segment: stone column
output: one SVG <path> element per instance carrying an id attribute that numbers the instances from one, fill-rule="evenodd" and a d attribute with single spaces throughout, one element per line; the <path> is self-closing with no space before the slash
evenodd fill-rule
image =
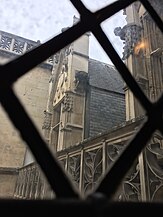
<path id="1" fill-rule="evenodd" d="M 114 31 L 115 35 L 120 37 L 120 39 L 124 41 L 124 45 L 123 50 L 124 48 L 122 60 L 125 62 L 125 63 L 133 76 L 134 77 L 136 77 L 135 63 L 135 59 L 134 55 L 135 51 L 135 48 L 140 41 L 141 37 L 141 29 L 142 29 L 139 22 L 137 10 L 139 5 L 137 5 L 137 3 L 131 5 L 127 8 L 125 10 L 127 25 L 126 24 L 123 28 L 119 27 L 116 27 Z M 124 90 L 125 90 L 126 104 L 126 120 L 128 120 L 132 119 L 136 117 L 136 110 L 137 105 L 133 94 L 127 86 L 126 86 Z"/>

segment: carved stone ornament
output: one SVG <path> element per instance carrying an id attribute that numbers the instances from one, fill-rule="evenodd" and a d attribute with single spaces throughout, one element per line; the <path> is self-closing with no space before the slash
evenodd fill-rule
<path id="1" fill-rule="evenodd" d="M 46 111 L 44 111 L 44 113 L 45 115 L 43 124 L 42 129 L 50 129 L 51 125 L 51 122 L 52 114 Z"/>
<path id="2" fill-rule="evenodd" d="M 92 191 L 96 185 L 97 185 L 102 174 L 102 149 L 100 146 L 100 148 L 93 150 L 86 151 L 84 154 L 84 166 L 83 164 L 84 169 L 83 174 L 84 174 L 83 181 L 83 187 L 84 192 Z"/>
<path id="3" fill-rule="evenodd" d="M 123 182 L 120 184 L 120 188 L 116 193 L 116 199 L 119 201 L 139 201 L 140 197 L 140 177 L 138 161 L 136 160 L 131 168 L 127 173 L 125 177 Z M 123 151 L 125 149 L 126 145 L 125 143 L 118 143 L 116 144 L 109 144 L 107 147 L 107 167 L 109 170 L 115 161 L 116 161 Z"/>
<path id="4" fill-rule="evenodd" d="M 83 93 L 86 88 L 86 87 L 88 80 L 88 73 L 87 73 L 83 71 L 76 71 L 75 76 L 74 85 L 75 83 L 75 90 L 80 92 Z"/>
<path id="5" fill-rule="evenodd" d="M 14 46 L 13 47 L 13 51 L 17 53 L 23 53 L 23 50 L 25 42 L 20 41 L 15 39 Z"/>
<path id="6" fill-rule="evenodd" d="M 0 43 L 0 48 L 2 48 L 6 50 L 10 50 L 10 49 L 12 38 L 8 37 L 9 36 L 2 35 Z"/>
<path id="7" fill-rule="evenodd" d="M 79 155 L 75 155 L 77 156 L 70 156 L 68 162 L 68 173 L 69 173 L 72 180 L 75 185 L 79 186 L 80 176 L 80 164 L 81 156 Z"/>
<path id="8" fill-rule="evenodd" d="M 138 25 L 133 23 L 134 24 L 128 24 L 123 27 L 124 28 L 118 27 L 117 26 L 114 30 L 114 33 L 115 35 L 120 37 L 120 39 L 124 41 L 124 45 L 123 49 L 124 49 L 122 60 L 126 60 L 132 53 L 133 55 L 134 49 L 135 47 L 140 40 L 141 38 L 141 26 Z"/>
<path id="9" fill-rule="evenodd" d="M 68 56 L 71 52 L 71 46 L 69 45 L 63 49 L 64 54 L 64 58 L 62 64 L 62 68 L 61 73 L 65 72 L 66 74 L 68 71 Z M 55 68 L 56 70 L 58 63 L 59 65 L 60 53 L 61 52 L 57 52 L 53 57 L 53 59 L 51 56 L 51 64 L 53 61 L 53 71 L 55 71 Z M 49 80 L 49 83 L 53 83 L 54 82 L 54 78 L 53 73 Z"/>
<path id="10" fill-rule="evenodd" d="M 158 134 L 154 134 L 149 145 L 147 146 L 146 151 L 146 159 L 148 168 L 148 172 L 149 178 L 148 176 L 149 184 L 150 196 L 150 200 L 162 200 L 163 192 L 163 144 L 163 138 L 162 136 Z"/>
<path id="11" fill-rule="evenodd" d="M 31 43 L 27 43 L 27 47 L 26 50 L 28 51 L 32 49 L 33 49 L 34 45 Z"/>
<path id="12" fill-rule="evenodd" d="M 63 101 L 63 105 L 62 112 L 68 111 L 68 112 L 72 111 L 73 107 L 73 96 L 69 95 L 71 94 L 66 93 L 66 94 Z"/>

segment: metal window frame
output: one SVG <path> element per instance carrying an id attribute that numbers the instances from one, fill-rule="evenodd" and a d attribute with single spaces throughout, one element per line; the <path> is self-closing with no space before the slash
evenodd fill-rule
<path id="1" fill-rule="evenodd" d="M 35 212 L 41 216 L 45 216 L 49 211 L 58 212 L 60 216 L 68 215 L 74 216 L 78 215 L 91 216 L 89 215 L 105 216 L 109 214 L 115 216 L 119 215 L 119 211 L 128 216 L 132 214 L 125 209 L 134 211 L 135 214 L 140 214 L 144 211 L 149 211 L 153 215 L 158 208 L 163 210 L 162 205 L 158 203 L 153 203 L 145 202 L 141 203 L 121 202 L 110 202 L 110 200 L 124 176 L 136 158 L 143 149 L 155 130 L 159 130 L 163 134 L 163 122 L 162 118 L 163 102 L 163 95 L 154 103 L 150 102 L 138 85 L 126 66 L 122 61 L 103 31 L 100 24 L 105 20 L 124 8 L 137 1 L 134 0 L 119 0 L 95 12 L 89 11 L 80 0 L 69 0 L 80 13 L 81 18 L 79 22 L 70 28 L 43 44 L 14 60 L 4 65 L 0 66 L 1 77 L 0 84 L 0 100 L 3 107 L 7 113 L 14 126 L 18 129 L 22 138 L 30 148 L 37 162 L 40 166 L 57 197 L 54 201 L 47 200 L 42 201 L 0 200 L 1 211 L 8 215 L 28 215 Z M 61 168 L 56 158 L 51 153 L 46 144 L 42 139 L 34 124 L 28 115 L 20 102 L 14 93 L 12 86 L 17 79 L 58 51 L 66 46 L 87 32 L 92 32 L 117 69 L 128 86 L 140 103 L 146 112 L 146 121 L 131 141 L 110 170 L 105 176 L 99 185 L 91 195 L 84 199 L 81 198 L 79 193 L 74 188 L 71 182 L 65 173 Z M 139 0 L 149 13 L 160 29 L 163 33 L 163 27 L 161 19 L 147 0 Z M 19 119 L 14 115 L 17 113 L 19 114 Z M 135 145 L 139 142 L 139 146 Z"/>

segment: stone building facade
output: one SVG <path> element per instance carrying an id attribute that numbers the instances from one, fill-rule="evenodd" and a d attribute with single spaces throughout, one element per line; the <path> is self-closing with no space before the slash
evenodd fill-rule
<path id="1" fill-rule="evenodd" d="M 109 128 L 118 124 L 125 120 L 125 106 L 123 86 L 124 86 L 123 82 L 118 73 L 113 66 L 93 60 L 89 58 L 89 33 L 87 33 L 63 50 L 58 55 L 59 61 L 57 65 L 53 68 L 52 75 L 50 79 L 50 96 L 47 104 L 47 108 L 45 118 L 46 127 L 43 126 L 46 135 L 46 139 L 50 146 L 55 151 L 59 151 L 80 142 L 86 138 L 102 132 Z M 109 120 L 106 123 L 106 118 Z M 57 84 L 55 87 L 55 80 Z"/>
<path id="2" fill-rule="evenodd" d="M 13 197 L 13 192 L 17 174 L 17 169 L 23 166 L 25 158 L 24 158 L 27 149 L 26 145 L 20 137 L 19 132 L 14 128 L 5 112 L 1 106 L 0 108 L 0 147 L 0 181 L 1 185 L 0 190 L 0 197 Z M 43 116 L 43 112 L 45 108 L 48 95 L 48 84 L 53 64 L 52 63 L 52 59 L 49 58 L 48 60 L 38 66 L 22 77 L 15 83 L 13 87 L 17 96 L 25 107 L 27 112 L 34 122 L 39 131 L 43 136 L 42 130 Z M 0 31 L 0 64 L 6 64 L 10 61 L 15 59 L 29 50 L 39 45 L 41 42 L 35 42 L 6 32 Z M 18 119 L 20 114 L 16 114 Z"/>
<path id="3" fill-rule="evenodd" d="M 136 2 L 132 4 L 124 10 L 124 14 L 126 14 L 126 18 L 127 24 L 122 28 L 118 26 L 115 30 L 115 34 L 121 38 L 124 42 L 124 46 L 123 59 L 129 69 L 141 88 L 149 99 L 153 102 L 157 100 L 162 92 L 162 49 L 163 45 L 162 40 L 162 34 L 156 24 L 141 3 Z M 125 89 L 126 103 L 126 119 L 128 120 L 139 116 L 144 113 L 141 107 L 127 86 Z M 162 7 L 163 6 L 161 1 L 157 0 L 158 1 L 149 1 L 162 19 L 163 14 Z"/>
<path id="4" fill-rule="evenodd" d="M 148 98 L 153 102 L 157 101 L 162 93 L 163 89 L 163 52 L 162 33 L 158 27 L 149 14 L 140 2 L 135 2 L 125 9 L 124 13 L 126 16 L 127 25 L 122 28 L 118 26 L 115 30 L 115 34 L 121 38 L 124 42 L 124 46 L 123 59 L 130 71 L 140 87 Z M 160 132 L 155 132 L 144 150 L 140 155 L 138 159 L 139 164 L 140 178 L 145 181 L 142 186 L 140 180 L 141 192 L 140 196 L 140 200 L 151 201 L 162 201 L 163 191 L 162 172 L 162 161 L 163 157 L 162 152 L 162 144 L 163 138 Z M 126 85 L 125 90 L 126 112 L 126 120 L 136 119 L 141 116 L 145 118 L 145 114 L 140 104 L 134 96 L 130 89 Z M 156 11 L 159 15 L 162 20 L 163 16 L 163 5 L 162 1 L 156 0 L 158 1 L 150 1 L 151 4 Z"/>
<path id="5" fill-rule="evenodd" d="M 87 138 L 95 136 L 103 132 L 109 128 L 115 126 L 125 120 L 125 97 L 123 89 L 124 83 L 115 68 L 111 65 L 94 60 L 89 58 L 89 39 L 90 33 L 86 33 L 80 38 L 47 60 L 36 67 L 16 81 L 13 87 L 19 100 L 20 100 L 40 133 L 53 153 L 57 152 L 75 145 Z M 8 185 L 9 192 L 2 191 L 0 197 L 12 196 L 13 194 L 16 179 L 18 172 L 24 182 L 28 179 L 21 175 L 20 168 L 28 167 L 29 164 L 33 164 L 35 161 L 30 151 L 10 122 L 2 108 L 0 111 L 2 123 L 0 126 L 0 146 L 1 150 L 0 170 L 4 174 L 9 174 L 11 171 L 11 176 L 1 177 L 2 188 L 4 189 L 3 185 Z M 0 51 L 1 63 L 5 63 L 22 55 L 30 49 L 34 48 L 40 44 L 40 41 L 36 42 L 8 33 L 1 31 Z M 35 164 L 31 169 L 23 170 L 27 176 L 35 171 Z M 48 185 L 44 188 L 44 191 L 48 191 Z M 39 179 L 40 171 L 35 179 Z M 27 187 L 22 184 L 24 191 Z M 74 22 L 78 19 L 74 17 Z M 8 184 L 5 183 L 7 178 Z"/>
<path id="6" fill-rule="evenodd" d="M 46 102 L 45 117 L 43 121 L 43 135 L 52 151 L 54 152 L 65 170 L 70 176 L 74 184 L 80 191 L 84 195 L 95 187 L 106 170 L 110 168 L 126 145 L 129 140 L 133 137 L 145 119 L 145 115 L 143 110 L 129 88 L 123 83 L 114 67 L 88 58 L 88 50 L 89 34 L 87 33 L 71 45 L 61 51 L 56 56 L 52 71 L 49 77 L 49 94 Z M 163 68 L 162 53 L 163 46 L 161 38 L 162 34 L 140 2 L 136 2 L 124 10 L 126 17 L 127 25 L 123 27 L 117 27 L 114 33 L 124 41 L 124 47 L 123 60 L 142 89 L 151 101 L 157 100 L 163 89 L 162 68 Z M 148 144 L 129 170 L 115 195 L 115 200 L 140 201 L 162 201 L 163 194 L 162 163 L 163 156 L 162 149 L 162 136 L 159 132 L 155 132 Z M 32 199 L 52 197 L 54 196 L 49 187 L 40 173 L 38 166 L 33 160 L 32 164 L 27 153 L 25 166 L 18 169 L 18 176 L 14 196 L 16 198 Z M 161 1 L 157 1 L 153 6 L 162 18 L 163 16 L 162 5 Z"/>

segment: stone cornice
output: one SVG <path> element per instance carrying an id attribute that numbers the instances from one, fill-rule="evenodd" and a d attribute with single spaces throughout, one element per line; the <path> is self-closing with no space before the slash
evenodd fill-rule
<path id="1" fill-rule="evenodd" d="M 103 141 L 104 141 L 108 142 L 113 140 L 115 141 L 120 139 L 127 140 L 128 140 L 128 137 L 131 137 L 137 130 L 138 129 L 145 119 L 144 120 L 144 116 L 143 116 L 136 118 L 122 123 L 103 133 L 101 133 L 91 138 L 87 138 L 82 141 L 81 142 L 70 147 L 60 151 L 56 153 L 58 157 L 60 157 L 67 154 L 67 153 L 80 152 L 83 148 L 86 149 L 90 147 L 95 146 Z"/>
<path id="2" fill-rule="evenodd" d="M 10 175 L 17 174 L 18 174 L 18 168 L 2 167 L 0 167 L 0 173 L 1 175 L 6 174 Z"/>
<path id="3" fill-rule="evenodd" d="M 83 57 L 87 59 L 89 59 L 89 56 L 76 51 L 72 51 L 72 55 L 73 54 Z"/>

